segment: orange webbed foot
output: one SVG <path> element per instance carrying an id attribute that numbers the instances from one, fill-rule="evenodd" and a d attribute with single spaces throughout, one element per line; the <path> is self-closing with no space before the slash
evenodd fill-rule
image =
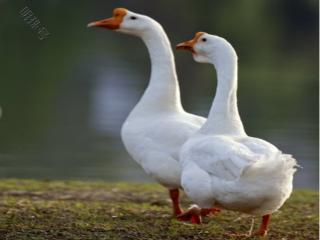
<path id="1" fill-rule="evenodd" d="M 177 217 L 178 220 L 181 221 L 187 221 L 192 223 L 193 224 L 200 224 L 202 223 L 201 214 L 201 210 L 198 206 L 194 205 L 189 208 L 189 209 L 178 216 Z"/>

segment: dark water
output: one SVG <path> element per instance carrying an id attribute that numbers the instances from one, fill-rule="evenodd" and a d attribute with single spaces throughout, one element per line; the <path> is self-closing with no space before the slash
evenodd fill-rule
<path id="1" fill-rule="evenodd" d="M 268 140 L 287 153 L 293 154 L 303 168 L 298 171 L 295 178 L 295 187 L 318 188 L 318 112 L 318 6 L 316 1 L 190 1 L 161 1 L 150 3 L 146 1 L 88 1 L 52 1 L 45 3 L 26 1 L 11 2 L 1 0 L 0 9 L 3 20 L 0 26 L 0 54 L 1 58 L 0 103 L 3 113 L 0 122 L 0 177 L 34 178 L 41 179 L 74 179 L 120 181 L 151 181 L 126 153 L 120 139 L 120 126 L 143 92 L 149 79 L 150 65 L 146 48 L 140 40 L 134 37 L 122 35 L 102 29 L 87 29 L 86 24 L 90 21 L 110 16 L 113 7 L 122 6 L 152 16 L 164 25 L 173 44 L 191 38 L 196 31 L 205 31 L 225 37 L 233 44 L 239 55 L 239 89 L 238 93 L 240 113 L 248 134 Z M 216 85 L 215 71 L 211 66 L 195 63 L 189 53 L 174 51 L 184 107 L 190 112 L 206 116 L 211 105 Z M 19 12 L 27 6 L 50 35 L 41 35 Z"/>

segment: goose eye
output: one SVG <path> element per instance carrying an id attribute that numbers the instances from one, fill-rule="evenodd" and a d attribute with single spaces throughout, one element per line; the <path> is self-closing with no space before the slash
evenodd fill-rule
<path id="1" fill-rule="evenodd" d="M 202 41 L 205 42 L 208 40 L 206 38 L 202 38 Z"/>
<path id="2" fill-rule="evenodd" d="M 136 20 L 138 18 L 134 16 L 131 16 L 130 19 L 132 20 Z"/>

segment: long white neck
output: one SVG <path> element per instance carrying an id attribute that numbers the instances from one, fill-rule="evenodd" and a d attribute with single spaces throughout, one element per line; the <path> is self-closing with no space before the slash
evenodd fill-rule
<path id="1" fill-rule="evenodd" d="M 136 110 L 140 112 L 160 111 L 164 110 L 165 111 L 169 110 L 175 111 L 179 111 L 183 109 L 181 103 L 179 86 L 176 73 L 174 58 L 169 40 L 166 34 L 160 25 L 154 22 L 154 28 L 142 34 L 142 39 L 147 46 L 151 61 L 151 77 L 148 86 L 136 107 Z"/>
<path id="2" fill-rule="evenodd" d="M 215 66 L 218 80 L 216 94 L 208 117 L 207 121 L 201 129 L 201 133 L 217 134 L 246 135 L 238 110 L 237 101 L 237 57 L 225 57 L 225 58 L 218 61 L 212 62 Z"/>

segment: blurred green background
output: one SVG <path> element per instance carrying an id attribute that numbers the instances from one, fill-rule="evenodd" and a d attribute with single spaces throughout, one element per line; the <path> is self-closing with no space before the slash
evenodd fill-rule
<path id="1" fill-rule="evenodd" d="M 112 16 L 112 8 L 122 7 L 151 16 L 162 24 L 173 44 L 190 39 L 196 31 L 204 31 L 224 37 L 232 43 L 239 56 L 239 89 L 238 93 L 240 113 L 248 134 L 271 141 L 285 152 L 293 154 L 303 168 L 295 176 L 295 187 L 318 188 L 318 118 L 319 114 L 318 97 L 318 0 L 211 0 L 193 1 L 174 0 L 150 1 L 144 0 L 128 1 L 64 1 L 60 0 L 40 1 L 16 1 L 0 0 L 1 23 L 0 28 L 0 52 L 1 58 L 0 103 L 3 113 L 0 122 L 0 178 L 10 177 L 48 179 L 82 179 L 116 181 L 151 181 L 125 151 L 120 139 L 120 126 L 142 94 L 149 80 L 150 64 L 146 48 L 140 39 L 101 29 L 86 29 L 87 22 Z M 174 50 L 184 107 L 190 112 L 206 116 L 210 107 L 215 92 L 216 80 L 214 68 L 209 65 L 195 63 L 189 53 Z M 38 33 L 18 14 L 27 5 L 51 35 L 40 41 Z"/>

